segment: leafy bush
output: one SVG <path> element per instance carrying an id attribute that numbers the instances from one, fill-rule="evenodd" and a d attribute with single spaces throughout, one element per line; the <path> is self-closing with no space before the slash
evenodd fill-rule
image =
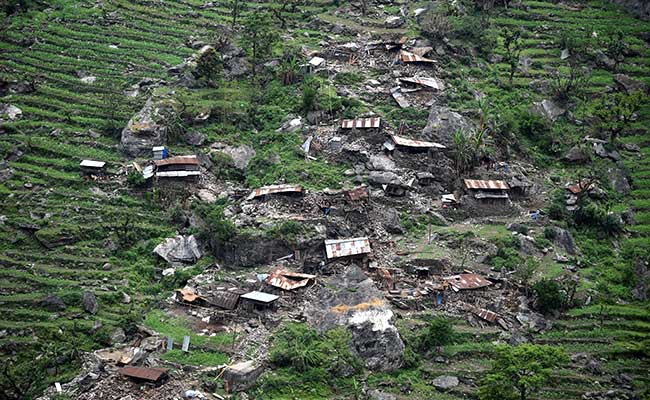
<path id="1" fill-rule="evenodd" d="M 420 28 L 425 37 L 434 41 L 443 39 L 452 31 L 453 27 L 451 22 L 448 17 L 443 14 L 435 12 L 428 12 L 422 19 L 420 23 Z"/>
<path id="2" fill-rule="evenodd" d="M 430 320 L 425 331 L 418 339 L 417 347 L 419 351 L 426 352 L 430 351 L 432 348 L 451 344 L 455 341 L 456 334 L 454 331 L 452 323 L 449 319 L 441 317 L 437 317 Z"/>
<path id="3" fill-rule="evenodd" d="M 563 306 L 564 298 L 562 294 L 560 285 L 555 281 L 548 279 L 544 279 L 537 282 L 533 285 L 533 290 L 536 297 L 536 306 L 539 311 L 545 314 L 558 310 Z"/>
<path id="4" fill-rule="evenodd" d="M 139 172 L 135 170 L 132 170 L 128 173 L 127 178 L 127 184 L 132 187 L 139 187 L 143 186 L 146 182 L 146 180 L 143 175 Z"/>

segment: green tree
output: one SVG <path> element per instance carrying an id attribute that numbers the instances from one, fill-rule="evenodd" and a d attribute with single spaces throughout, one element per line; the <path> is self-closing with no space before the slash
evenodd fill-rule
<path id="1" fill-rule="evenodd" d="M 194 73 L 194 75 L 197 79 L 204 80 L 208 86 L 215 86 L 217 81 L 220 77 L 223 70 L 223 64 L 220 53 L 216 51 L 213 47 L 209 47 L 199 55 Z"/>
<path id="2" fill-rule="evenodd" d="M 594 102 L 593 111 L 593 115 L 597 116 L 599 120 L 596 126 L 599 130 L 607 134 L 609 137 L 610 142 L 614 143 L 635 118 L 636 114 L 642 105 L 646 103 L 648 99 L 646 95 L 640 91 L 636 91 L 630 94 L 620 92 L 606 95 L 601 97 Z"/>
<path id="3" fill-rule="evenodd" d="M 257 67 L 265 62 L 272 54 L 273 45 L 279 40 L 279 35 L 275 29 L 272 17 L 267 11 L 255 10 L 247 15 L 244 20 L 244 31 L 242 39 L 242 44 L 248 48 L 253 64 L 253 77 L 256 77 Z"/>
<path id="4" fill-rule="evenodd" d="M 515 278 L 519 281 L 523 287 L 527 296 L 530 288 L 530 284 L 535 273 L 539 269 L 540 263 L 536 258 L 530 257 L 523 263 L 521 263 L 515 268 L 514 273 Z"/>
<path id="5" fill-rule="evenodd" d="M 478 394 L 480 400 L 525 400 L 548 382 L 552 370 L 567 363 L 568 357 L 562 348 L 544 345 L 523 344 L 515 347 L 504 345 L 497 347 L 495 360 L 492 367 L 482 381 Z"/>
<path id="6" fill-rule="evenodd" d="M 246 3 L 240 0 L 227 0 L 226 5 L 226 7 L 230 10 L 230 14 L 232 23 L 232 27 L 233 27 L 237 24 L 237 20 L 241 14 Z"/>
<path id="7" fill-rule="evenodd" d="M 537 282 L 533 285 L 533 289 L 536 299 L 537 310 L 545 314 L 559 309 L 563 306 L 564 300 L 561 290 L 561 286 L 556 281 L 549 279 L 544 279 Z"/>
<path id="8" fill-rule="evenodd" d="M 607 55 L 614 61 L 612 68 L 612 72 L 616 73 L 618 69 L 620 63 L 622 63 L 624 59 L 624 53 L 626 49 L 627 45 L 624 41 L 625 36 L 622 30 L 618 29 L 610 34 L 605 43 Z"/>
<path id="9" fill-rule="evenodd" d="M 456 335 L 454 331 L 452 323 L 449 319 L 441 317 L 437 317 L 430 320 L 427 325 L 425 332 L 418 338 L 417 348 L 421 351 L 426 352 L 435 347 L 447 345 L 452 343 Z"/>
<path id="10" fill-rule="evenodd" d="M 458 174 L 461 174 L 469 170 L 475 165 L 476 155 L 471 135 L 465 133 L 459 129 L 454 134 L 454 142 L 452 152 L 455 164 L 455 168 Z"/>
<path id="11" fill-rule="evenodd" d="M 518 66 L 523 46 L 520 38 L 521 32 L 518 30 L 504 29 L 503 33 L 504 41 L 504 51 L 505 49 L 504 61 L 510 66 L 509 79 L 509 85 L 512 87 L 514 75 Z"/>

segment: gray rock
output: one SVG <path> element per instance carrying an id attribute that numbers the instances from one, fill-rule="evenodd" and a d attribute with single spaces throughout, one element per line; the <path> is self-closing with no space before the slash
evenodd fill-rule
<path id="1" fill-rule="evenodd" d="M 599 143 L 594 143 L 593 145 L 594 153 L 598 156 L 602 158 L 606 158 L 608 153 L 607 152 L 604 147 L 603 144 Z"/>
<path id="2" fill-rule="evenodd" d="M 392 208 L 387 208 L 384 213 L 385 221 L 384 219 L 383 225 L 388 233 L 397 234 L 403 234 L 404 230 L 401 225 L 400 216 L 396 209 Z"/>
<path id="3" fill-rule="evenodd" d="M 302 119 L 300 116 L 296 118 L 292 116 L 289 116 L 285 122 L 283 123 L 281 127 L 277 129 L 277 132 L 282 132 L 289 133 L 302 129 L 303 125 Z"/>
<path id="4" fill-rule="evenodd" d="M 61 298 L 53 294 L 48 294 L 45 298 L 40 301 L 40 306 L 44 308 L 49 311 L 55 312 L 62 311 L 66 309 L 66 305 Z"/>
<path id="5" fill-rule="evenodd" d="M 642 82 L 635 80 L 624 74 L 615 74 L 614 79 L 615 83 L 622 89 L 629 94 L 636 91 L 642 91 L 645 89 L 645 85 Z"/>
<path id="6" fill-rule="evenodd" d="M 455 376 L 450 376 L 444 375 L 446 376 L 440 376 L 436 378 L 432 381 L 432 385 L 437 389 L 445 391 L 455 387 L 459 385 L 459 379 Z"/>
<path id="7" fill-rule="evenodd" d="M 386 155 L 382 153 L 370 155 L 370 159 L 367 166 L 369 170 L 386 171 L 393 171 L 396 167 L 395 162 Z"/>
<path id="8" fill-rule="evenodd" d="M 609 182 L 613 189 L 620 193 L 629 194 L 631 190 L 631 186 L 628 180 L 623 171 L 619 168 L 609 168 L 608 170 Z"/>
<path id="9" fill-rule="evenodd" d="M 248 166 L 251 160 L 256 154 L 256 152 L 254 148 L 248 145 L 243 145 L 235 147 L 230 146 L 220 143 L 214 143 L 211 147 L 223 153 L 228 155 L 233 161 L 233 166 L 240 170 L 244 171 Z"/>
<path id="10" fill-rule="evenodd" d="M 154 248 L 153 252 L 163 258 L 169 263 L 195 263 L 202 255 L 197 240 L 193 235 L 187 236 L 179 235 L 173 238 L 168 238 Z"/>
<path id="11" fill-rule="evenodd" d="M 325 111 L 319 110 L 315 111 L 309 111 L 307 115 L 307 120 L 310 124 L 315 125 L 319 124 L 321 121 L 325 119 L 326 115 Z"/>
<path id="12" fill-rule="evenodd" d="M 387 171 L 386 172 L 380 171 L 371 171 L 368 178 L 368 182 L 372 184 L 378 185 L 391 184 L 398 184 L 401 182 L 399 178 L 395 173 Z"/>
<path id="13" fill-rule="evenodd" d="M 397 396 L 377 389 L 373 389 L 373 390 L 368 391 L 367 396 L 368 396 L 368 400 L 398 400 Z"/>
<path id="14" fill-rule="evenodd" d="M 385 24 L 386 28 L 397 28 L 405 24 L 405 19 L 399 16 L 391 16 L 387 18 L 386 17 Z"/>
<path id="15" fill-rule="evenodd" d="M 189 145 L 196 146 L 202 146 L 206 139 L 206 135 L 199 132 L 194 131 L 189 133 L 185 136 L 185 140 Z"/>
<path id="16" fill-rule="evenodd" d="M 524 235 L 528 234 L 529 229 L 528 226 L 522 224 L 516 223 L 512 223 L 508 224 L 507 229 L 510 231 L 517 232 Z"/>
<path id="17" fill-rule="evenodd" d="M 555 226 L 551 226 L 546 228 L 549 238 L 554 244 L 558 246 L 562 249 L 567 253 L 571 255 L 576 255 L 576 248 L 574 239 L 569 231 L 559 227 Z"/>
<path id="18" fill-rule="evenodd" d="M 441 143 L 448 147 L 452 147 L 454 143 L 454 136 L 456 131 L 460 129 L 461 131 L 468 132 L 474 129 L 474 126 L 470 120 L 458 113 L 445 108 L 433 106 L 429 114 L 427 124 L 423 130 L 423 134 L 426 139 Z"/>
<path id="19" fill-rule="evenodd" d="M 22 110 L 14 105 L 8 104 L 0 104 L 0 122 L 4 121 L 13 121 L 22 118 Z"/>
<path id="20" fill-rule="evenodd" d="M 157 97 L 152 96 L 138 113 L 130 119 L 127 125 L 122 131 L 120 145 L 123 152 L 130 157 L 145 156 L 150 156 L 152 147 L 166 144 L 168 139 L 166 121 L 175 119 L 179 117 L 180 104 L 172 98 L 163 96 Z"/>
<path id="21" fill-rule="evenodd" d="M 558 106 L 551 100 L 546 99 L 539 102 L 535 102 L 533 105 L 533 112 L 546 118 L 553 122 L 567 111 Z"/>
<path id="22" fill-rule="evenodd" d="M 350 331 L 352 338 L 350 343 L 352 352 L 362 359 L 369 369 L 386 371 L 395 370 L 401 366 L 404 349 L 404 345 L 396 328 L 393 323 L 394 316 L 390 306 L 383 294 L 357 265 L 349 265 L 337 274 L 324 279 L 324 284 L 317 288 L 312 298 L 307 301 L 305 307 L 305 313 L 308 323 L 320 332 L 328 331 L 342 325 Z"/>
<path id="23" fill-rule="evenodd" d="M 127 340 L 126 335 L 123 329 L 122 328 L 118 328 L 110 334 L 110 343 L 113 345 L 124 343 Z"/>
<path id="24" fill-rule="evenodd" d="M 84 292 L 82 300 L 83 308 L 86 312 L 93 314 L 93 315 L 97 313 L 98 309 L 98 305 L 96 297 L 94 293 L 89 291 L 85 291 L 87 292 Z"/>
<path id="25" fill-rule="evenodd" d="M 615 61 L 611 58 L 606 55 L 602 50 L 597 50 L 596 53 L 596 58 L 597 62 L 599 65 L 609 69 L 613 69 L 615 65 Z"/>
<path id="26" fill-rule="evenodd" d="M 584 146 L 576 145 L 570 149 L 564 157 L 564 161 L 565 160 L 572 163 L 582 163 L 586 162 L 590 160 L 590 155 Z"/>

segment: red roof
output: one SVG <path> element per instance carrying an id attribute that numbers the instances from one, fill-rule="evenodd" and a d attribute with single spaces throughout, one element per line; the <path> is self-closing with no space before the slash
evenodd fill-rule
<path id="1" fill-rule="evenodd" d="M 464 179 L 464 182 L 467 189 L 488 190 L 509 190 L 509 186 L 505 181 L 497 180 L 482 180 Z"/>
<path id="2" fill-rule="evenodd" d="M 189 156 L 180 156 L 168 158 L 160 160 L 156 160 L 154 161 L 157 166 L 172 165 L 200 165 L 196 155 L 191 155 Z"/>

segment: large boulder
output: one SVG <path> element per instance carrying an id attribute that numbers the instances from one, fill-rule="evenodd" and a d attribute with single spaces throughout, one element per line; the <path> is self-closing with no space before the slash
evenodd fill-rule
<path id="1" fill-rule="evenodd" d="M 532 111 L 537 114 L 548 119 L 553 122 L 567 111 L 561 108 L 552 101 L 547 99 L 534 103 Z"/>
<path id="2" fill-rule="evenodd" d="M 374 155 L 371 155 L 367 166 L 369 170 L 387 171 L 391 171 L 395 170 L 396 166 L 394 161 L 390 159 L 387 155 L 383 154 L 378 154 Z"/>
<path id="3" fill-rule="evenodd" d="M 448 147 L 452 147 L 454 143 L 454 136 L 456 131 L 459 130 L 466 132 L 473 130 L 475 125 L 467 118 L 458 113 L 445 108 L 432 106 L 428 119 L 427 124 L 423 130 L 423 134 L 426 139 L 435 141 L 443 144 Z"/>
<path id="4" fill-rule="evenodd" d="M 211 146 L 211 148 L 216 150 L 227 155 L 231 158 L 233 163 L 232 165 L 236 168 L 243 171 L 247 168 L 251 160 L 256 154 L 256 152 L 254 148 L 248 145 L 243 145 L 234 147 L 227 145 L 223 143 L 216 143 Z"/>
<path id="5" fill-rule="evenodd" d="M 94 293 L 89 291 L 85 291 L 87 292 L 84 292 L 82 300 L 83 308 L 86 312 L 93 314 L 93 315 L 97 313 L 98 309 L 98 303 L 96 297 Z"/>
<path id="6" fill-rule="evenodd" d="M 553 243 L 563 249 L 567 253 L 571 255 L 576 255 L 576 247 L 574 239 L 569 231 L 556 226 L 546 227 L 546 236 L 550 238 Z"/>
<path id="7" fill-rule="evenodd" d="M 197 240 L 193 235 L 187 236 L 179 235 L 173 238 L 168 238 L 153 249 L 154 253 L 158 255 L 170 263 L 194 263 L 202 256 Z"/>
<path id="8" fill-rule="evenodd" d="M 459 379 L 455 376 L 444 375 L 435 378 L 432 382 L 433 386 L 438 389 L 444 391 L 451 389 L 459 385 Z"/>
<path id="9" fill-rule="evenodd" d="M 391 371 L 400 367 L 403 359 L 404 345 L 396 328 L 393 324 L 393 313 L 389 304 L 382 293 L 357 265 L 350 265 L 338 274 L 326 279 L 323 285 L 317 288 L 313 296 L 306 304 L 305 314 L 310 325 L 319 331 L 324 332 L 344 325 L 350 332 L 352 337 L 350 345 L 353 352 L 364 361 L 367 367 L 373 370 Z"/>
<path id="10" fill-rule="evenodd" d="M 583 163 L 589 161 L 591 158 L 590 152 L 588 150 L 585 146 L 575 145 L 570 149 L 564 157 L 564 160 L 571 163 Z"/>
<path id="11" fill-rule="evenodd" d="M 384 219 L 383 224 L 384 228 L 388 233 L 397 234 L 404 234 L 404 228 L 402 227 L 399 212 L 394 208 L 387 208 L 384 213 Z"/>
<path id="12" fill-rule="evenodd" d="M 645 85 L 642 82 L 635 80 L 624 74 L 615 74 L 614 79 L 615 83 L 622 89 L 628 93 L 628 94 L 637 91 L 642 91 L 645 89 Z"/>
<path id="13" fill-rule="evenodd" d="M 181 104 L 171 96 L 163 95 L 155 95 L 150 97 L 142 109 L 133 117 L 129 121 L 127 125 L 122 131 L 120 145 L 123 152 L 130 157 L 147 156 L 151 154 L 152 147 L 157 146 L 165 145 L 168 139 L 169 123 L 178 119 L 180 115 Z"/>
<path id="14" fill-rule="evenodd" d="M 45 298 L 40 301 L 40 305 L 47 310 L 54 312 L 58 311 L 62 311 L 66 309 L 66 305 L 61 298 L 56 295 L 52 294 L 48 294 Z"/>

